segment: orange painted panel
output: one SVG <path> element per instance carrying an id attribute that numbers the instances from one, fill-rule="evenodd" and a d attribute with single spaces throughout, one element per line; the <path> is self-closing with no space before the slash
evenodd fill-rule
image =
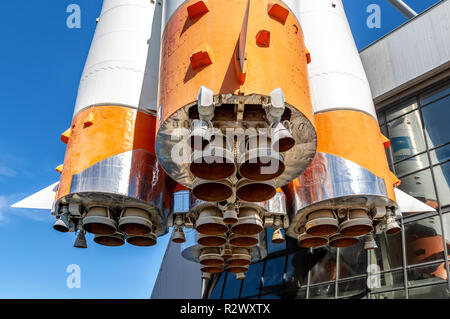
<path id="1" fill-rule="evenodd" d="M 313 122 L 313 117 L 308 78 L 305 47 L 302 30 L 294 14 L 289 14 L 284 25 L 269 16 L 267 0 L 251 0 L 247 29 L 243 27 L 248 0 L 235 0 L 231 1 L 209 0 L 208 5 L 209 12 L 196 20 L 189 19 L 187 8 L 182 8 L 176 11 L 170 20 L 164 32 L 162 41 L 161 80 L 159 102 L 162 106 L 161 115 L 162 122 L 183 107 L 195 101 L 200 87 L 204 85 L 213 90 L 215 94 L 259 94 L 268 96 L 275 89 L 281 87 L 286 97 L 286 102 L 292 105 Z M 247 30 L 245 47 L 247 71 L 243 82 L 236 69 L 238 44 L 241 30 Z M 204 43 L 210 48 L 214 63 L 196 69 L 192 64 L 190 58 Z M 260 47 L 255 40 L 261 29 L 270 32 L 270 47 Z M 189 7 L 197 1 L 186 1 L 185 7 Z M 280 1 L 272 1 L 284 6 Z"/>
<path id="2" fill-rule="evenodd" d="M 137 149 L 143 149 L 155 154 L 155 135 L 156 117 L 131 108 L 112 106 L 99 106 L 87 109 L 77 114 L 72 123 L 71 134 L 65 156 L 64 167 L 61 178 L 58 194 L 58 199 L 69 194 L 72 176 L 80 173 L 91 166 L 109 157 L 129 151 Z M 95 121 L 89 126 L 85 126 L 86 121 L 95 117 Z"/>
<path id="3" fill-rule="evenodd" d="M 321 113 L 315 115 L 316 127 L 318 138 L 318 146 L 317 151 L 329 153 L 349 160 L 367 169 L 375 175 L 384 179 L 388 193 L 390 199 L 395 200 L 394 187 L 393 189 L 391 174 L 388 164 L 383 144 L 381 143 L 382 137 L 378 122 L 371 116 L 361 112 L 346 110 L 338 110 Z"/>

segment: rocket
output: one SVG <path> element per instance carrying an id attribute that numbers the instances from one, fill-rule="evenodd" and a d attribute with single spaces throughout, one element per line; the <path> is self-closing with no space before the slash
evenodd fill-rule
<path id="1" fill-rule="evenodd" d="M 385 152 L 390 142 L 380 131 L 369 85 L 340 0 L 158 0 L 104 0 L 102 11 L 81 80 L 72 123 L 61 137 L 67 148 L 59 182 L 18 203 L 14 207 L 50 208 L 56 219 L 55 230 L 76 232 L 82 240 L 86 232 L 94 234 L 95 243 L 108 246 L 119 246 L 125 243 L 140 246 L 154 246 L 159 238 L 173 228 L 172 240 L 182 245 L 182 257 L 199 263 L 204 278 L 225 271 L 235 273 L 238 279 L 243 279 L 251 262 L 265 258 L 269 239 L 274 244 L 284 243 L 286 235 L 295 238 L 301 247 L 313 248 L 323 246 L 348 247 L 383 230 L 392 235 L 400 230 L 397 219 L 403 212 L 434 210 L 395 188 L 401 182 L 390 172 Z"/>

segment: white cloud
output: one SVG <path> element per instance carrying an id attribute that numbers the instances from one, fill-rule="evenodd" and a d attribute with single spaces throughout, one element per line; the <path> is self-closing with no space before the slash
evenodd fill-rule
<path id="1" fill-rule="evenodd" d="M 12 169 L 7 167 L 4 165 L 0 163 L 0 176 L 10 177 L 14 177 L 18 174 L 17 173 L 16 171 Z"/>
<path id="2" fill-rule="evenodd" d="M 6 210 L 8 206 L 6 198 L 4 196 L 0 196 L 0 223 L 2 223 L 5 219 L 5 210 Z"/>

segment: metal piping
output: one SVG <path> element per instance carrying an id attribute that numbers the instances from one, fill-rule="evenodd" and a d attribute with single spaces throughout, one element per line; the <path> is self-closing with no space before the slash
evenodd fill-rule
<path id="1" fill-rule="evenodd" d="M 396 8 L 399 12 L 403 14 L 406 18 L 411 19 L 417 16 L 419 14 L 416 12 L 409 6 L 401 0 L 387 0 L 390 4 Z"/>

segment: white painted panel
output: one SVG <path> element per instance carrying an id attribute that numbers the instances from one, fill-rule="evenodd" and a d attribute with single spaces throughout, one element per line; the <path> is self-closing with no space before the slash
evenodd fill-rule
<path id="1" fill-rule="evenodd" d="M 358 110 L 371 115 L 376 119 L 376 114 L 369 85 L 341 0 L 299 0 L 299 18 L 305 37 L 305 43 L 311 54 L 312 60 L 309 66 L 309 72 L 314 112 L 320 112 L 338 109 L 345 109 Z"/>
<path id="2" fill-rule="evenodd" d="M 399 205 L 401 212 L 405 214 L 410 213 L 436 212 L 434 211 L 437 211 L 435 209 L 411 196 L 397 188 L 395 188 L 395 193 L 398 205 Z"/>
<path id="3" fill-rule="evenodd" d="M 160 25 L 154 25 L 153 20 L 157 3 L 152 3 L 148 0 L 104 0 L 103 8 L 80 83 L 75 110 L 75 115 L 81 110 L 89 106 L 99 104 L 126 105 L 137 108 L 140 103 L 144 77 L 147 68 L 147 58 L 149 51 L 149 45 L 152 34 L 152 28 L 158 28 L 154 32 L 160 37 Z M 158 53 L 160 48 L 154 48 Z M 153 84 L 157 87 L 158 81 Z M 156 88 L 151 92 L 157 92 Z"/>
<path id="4" fill-rule="evenodd" d="M 59 181 L 39 191 L 16 203 L 11 206 L 13 208 L 23 208 L 34 209 L 51 210 L 55 198 L 59 183 Z"/>

